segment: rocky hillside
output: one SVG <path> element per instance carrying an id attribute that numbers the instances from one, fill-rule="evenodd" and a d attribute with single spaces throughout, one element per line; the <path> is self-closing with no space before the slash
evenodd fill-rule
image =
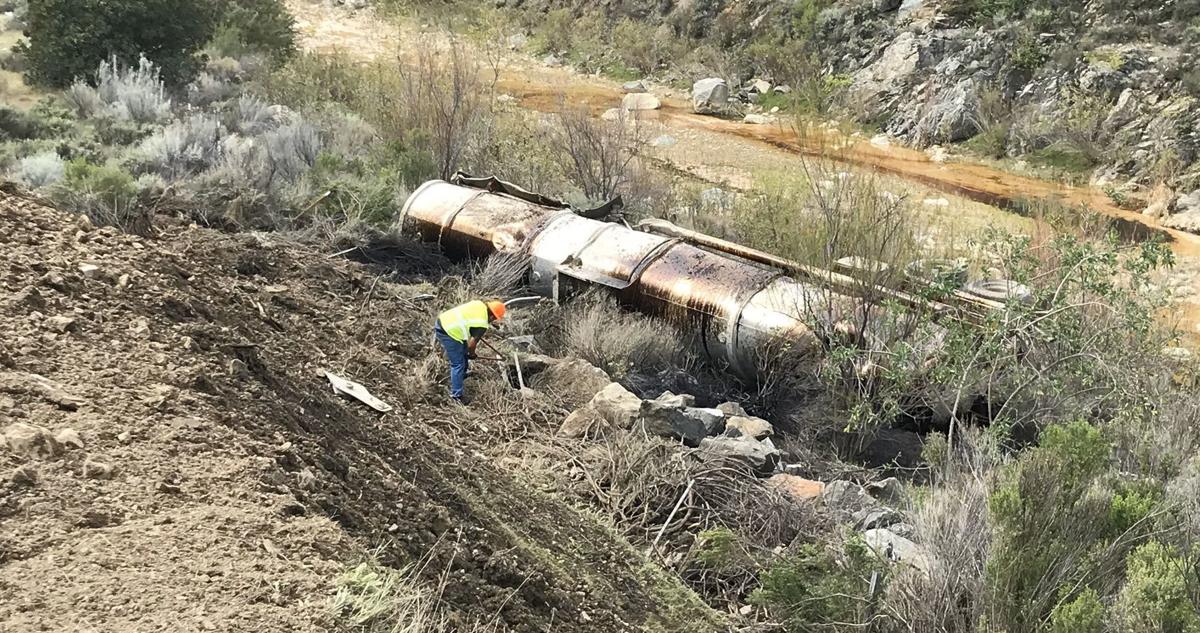
<path id="1" fill-rule="evenodd" d="M 675 54 L 662 53 L 657 73 L 689 85 L 703 73 L 723 74 L 746 90 L 758 79 L 789 86 L 806 107 L 856 120 L 918 147 L 961 143 L 978 155 L 1019 160 L 1046 175 L 1089 181 L 1110 190 L 1117 203 L 1165 218 L 1166 225 L 1200 231 L 1200 149 L 1200 70 L 1196 70 L 1200 45 L 1200 1 L 1187 0 L 1123 3 L 1111 0 L 1021 1 L 1007 0 L 733 0 L 644 2 L 632 0 L 598 3 L 609 19 L 622 18 L 657 26 L 650 40 L 612 38 L 612 46 L 669 48 L 667 41 L 677 37 L 689 43 Z M 596 5 L 568 0 L 509 0 L 501 3 L 535 15 L 561 7 L 583 16 Z"/>

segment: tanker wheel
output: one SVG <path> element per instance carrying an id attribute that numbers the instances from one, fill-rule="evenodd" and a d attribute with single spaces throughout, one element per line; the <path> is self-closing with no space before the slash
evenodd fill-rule
<path id="1" fill-rule="evenodd" d="M 964 291 L 984 299 L 1004 303 L 1015 301 L 1027 303 L 1033 300 L 1033 292 L 1026 286 L 1011 280 L 999 279 L 980 280 L 967 283 L 963 288 Z"/>

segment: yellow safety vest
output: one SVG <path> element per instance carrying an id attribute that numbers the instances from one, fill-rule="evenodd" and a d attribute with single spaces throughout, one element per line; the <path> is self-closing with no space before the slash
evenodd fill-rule
<path id="1" fill-rule="evenodd" d="M 443 312 L 439 317 L 439 322 L 446 333 L 452 338 L 461 342 L 466 342 L 470 336 L 470 330 L 474 328 L 489 329 L 489 311 L 487 305 L 482 301 L 473 301 Z"/>

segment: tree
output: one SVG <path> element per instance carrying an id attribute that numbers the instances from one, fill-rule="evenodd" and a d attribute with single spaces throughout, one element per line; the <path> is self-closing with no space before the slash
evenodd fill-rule
<path id="1" fill-rule="evenodd" d="M 217 22 L 218 8 L 213 0 L 29 0 L 26 33 L 29 43 L 22 45 L 29 64 L 27 77 L 31 82 L 51 87 L 66 87 L 77 78 L 91 75 L 103 60 L 115 58 L 118 63 L 133 64 L 142 54 L 161 68 L 164 80 L 170 83 L 179 83 L 189 78 L 199 66 L 195 54 L 212 36 Z"/>
<path id="2" fill-rule="evenodd" d="M 248 53 L 259 53 L 281 63 L 296 53 L 295 20 L 280 0 L 217 0 L 220 16 L 212 48 L 220 54 L 235 57 Z"/>

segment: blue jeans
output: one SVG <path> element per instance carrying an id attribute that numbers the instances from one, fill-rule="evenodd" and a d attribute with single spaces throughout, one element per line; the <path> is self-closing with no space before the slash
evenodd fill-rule
<path id="1" fill-rule="evenodd" d="M 434 329 L 435 336 L 445 351 L 450 365 L 451 397 L 457 400 L 462 400 L 464 393 L 464 383 L 468 367 L 468 352 L 466 344 L 454 339 L 444 331 L 439 322 Z"/>

